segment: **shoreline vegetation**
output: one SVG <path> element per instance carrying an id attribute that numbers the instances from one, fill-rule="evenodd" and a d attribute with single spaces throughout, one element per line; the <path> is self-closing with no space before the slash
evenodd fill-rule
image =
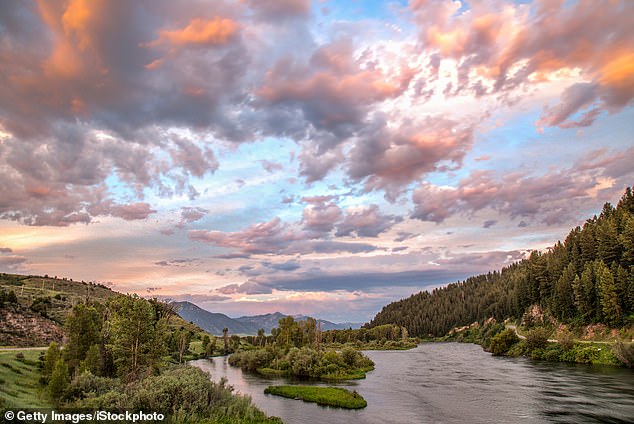
<path id="1" fill-rule="evenodd" d="M 259 335 L 250 339 L 251 344 L 228 357 L 229 364 L 250 372 L 254 372 L 264 375 L 273 375 L 306 378 L 318 378 L 324 380 L 339 380 L 362 379 L 366 377 L 366 373 L 374 369 L 374 363 L 359 350 L 364 349 L 409 349 L 417 346 L 418 340 L 410 338 L 406 329 L 392 324 L 388 324 L 369 329 L 357 329 L 321 331 L 315 319 L 311 318 L 296 322 L 293 317 L 289 316 L 279 320 L 279 327 L 273 328 L 270 336 L 265 336 L 263 329 Z"/>
<path id="2" fill-rule="evenodd" d="M 586 326 L 577 328 L 561 325 L 556 327 L 551 324 L 517 326 L 508 322 L 504 324 L 498 323 L 492 318 L 482 323 L 474 323 L 470 325 L 452 330 L 448 335 L 427 340 L 442 342 L 448 341 L 474 343 L 482 346 L 484 350 L 496 356 L 518 357 L 522 356 L 537 360 L 583 364 L 604 365 L 633 368 L 634 364 L 634 343 L 626 341 L 631 339 L 633 329 L 611 329 L 605 326 Z M 595 340 L 583 340 L 579 335 L 588 333 L 592 335 Z"/>
<path id="3" fill-rule="evenodd" d="M 321 349 L 316 349 L 305 346 L 300 348 L 294 347 L 286 348 L 275 346 L 242 351 L 232 354 L 228 360 L 230 365 L 238 367 L 245 371 L 254 372 L 264 375 L 275 375 L 291 377 L 316 378 L 324 380 L 337 380 L 362 379 L 366 377 L 366 373 L 374 369 L 374 364 L 369 358 L 353 348 L 347 347 L 340 351 Z"/>
<path id="4" fill-rule="evenodd" d="M 293 399 L 302 400 L 306 402 L 313 402 L 320 405 L 336 407 L 347 409 L 358 409 L 365 408 L 367 404 L 366 400 L 355 391 L 350 391 L 344 388 L 315 386 L 299 386 L 288 385 L 284 386 L 270 386 L 265 389 L 264 393 Z"/>

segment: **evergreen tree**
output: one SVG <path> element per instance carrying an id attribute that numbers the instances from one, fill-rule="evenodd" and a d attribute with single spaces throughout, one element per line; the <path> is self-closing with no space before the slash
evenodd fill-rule
<path id="1" fill-rule="evenodd" d="M 55 363 L 48 386 L 49 394 L 57 405 L 61 404 L 64 395 L 70 383 L 69 371 L 65 361 L 60 358 Z"/>
<path id="2" fill-rule="evenodd" d="M 78 367 L 81 361 L 83 361 L 87 352 L 92 345 L 97 344 L 101 341 L 101 333 L 102 317 L 95 307 L 81 303 L 74 306 L 71 314 L 67 317 L 65 325 L 67 330 L 68 340 L 64 348 L 64 357 L 72 371 Z"/>
<path id="3" fill-rule="evenodd" d="M 599 301 L 601 308 L 601 321 L 614 325 L 618 325 L 621 320 L 621 308 L 618 300 L 616 286 L 613 276 L 608 267 L 601 261 L 597 261 L 596 270 L 597 285 L 599 297 Z"/>

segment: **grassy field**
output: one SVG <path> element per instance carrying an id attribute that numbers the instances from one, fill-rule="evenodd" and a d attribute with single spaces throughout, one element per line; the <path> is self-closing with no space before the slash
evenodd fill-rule
<path id="1" fill-rule="evenodd" d="M 43 391 L 43 387 L 39 383 L 40 373 L 38 367 L 38 360 L 40 353 L 44 350 L 0 350 L 0 408 L 5 407 L 38 408 L 53 407 Z M 23 354 L 24 358 L 18 358 L 19 353 Z"/>
<path id="2" fill-rule="evenodd" d="M 308 402 L 314 402 L 321 405 L 332 406 L 350 409 L 358 409 L 366 407 L 367 403 L 362 396 L 355 392 L 351 392 L 346 389 L 333 387 L 311 386 L 270 386 L 265 389 L 265 393 L 293 399 L 299 399 Z"/>

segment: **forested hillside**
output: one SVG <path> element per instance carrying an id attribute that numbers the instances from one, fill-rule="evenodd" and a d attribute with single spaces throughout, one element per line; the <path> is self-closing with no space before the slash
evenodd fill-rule
<path id="1" fill-rule="evenodd" d="M 578 325 L 601 323 L 616 327 L 634 324 L 634 198 L 632 189 L 628 188 L 616 207 L 607 202 L 598 217 L 587 220 L 585 224 L 572 230 L 563 242 L 558 242 L 546 252 L 532 252 L 528 258 L 497 271 L 472 277 L 463 282 L 451 284 L 445 287 L 418 293 L 408 298 L 385 306 L 367 326 L 371 327 L 391 323 L 407 328 L 410 334 L 417 337 L 442 336 L 455 327 L 462 326 L 491 317 L 499 320 L 522 317 L 531 305 L 539 305 L 546 313 L 561 322 Z"/>

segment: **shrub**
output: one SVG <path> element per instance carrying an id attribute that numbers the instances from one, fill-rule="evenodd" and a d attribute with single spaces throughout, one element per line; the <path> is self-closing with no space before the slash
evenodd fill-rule
<path id="1" fill-rule="evenodd" d="M 549 332 L 541 326 L 536 328 L 528 331 L 526 337 L 526 341 L 529 351 L 532 351 L 536 349 L 540 349 L 546 347 L 548 340 Z"/>
<path id="2" fill-rule="evenodd" d="M 513 329 L 506 329 L 492 338 L 490 345 L 490 349 L 493 355 L 498 356 L 506 354 L 514 344 L 516 344 L 519 340 L 518 336 Z"/>

